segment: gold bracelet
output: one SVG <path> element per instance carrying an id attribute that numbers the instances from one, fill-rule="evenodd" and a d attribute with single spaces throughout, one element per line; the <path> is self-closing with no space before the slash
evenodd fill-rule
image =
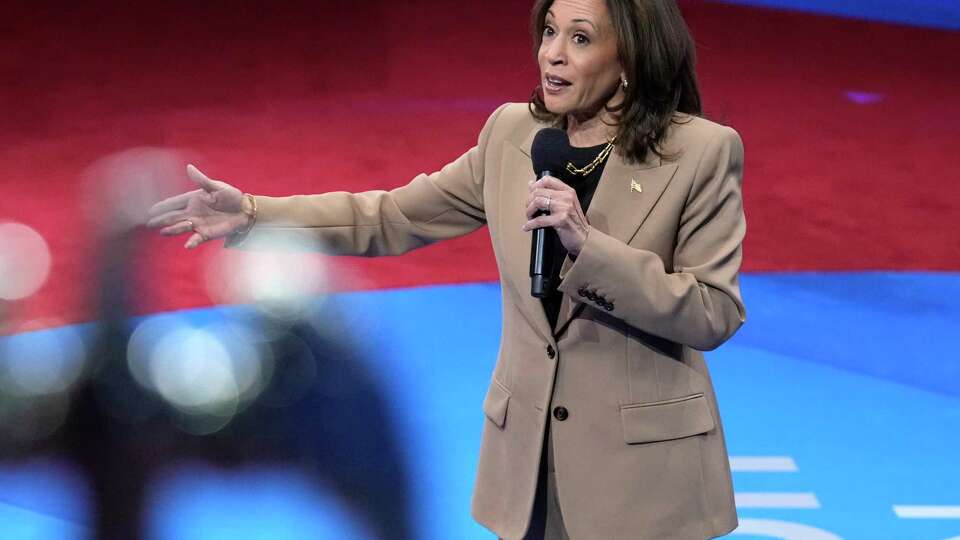
<path id="1" fill-rule="evenodd" d="M 249 218 L 247 225 L 241 230 L 236 233 L 239 234 L 245 234 L 251 230 L 255 224 L 257 220 L 258 211 L 256 199 L 254 196 L 248 193 L 244 193 L 243 198 L 250 201 L 250 206 L 249 211 L 245 205 L 241 204 L 241 212 Z"/>

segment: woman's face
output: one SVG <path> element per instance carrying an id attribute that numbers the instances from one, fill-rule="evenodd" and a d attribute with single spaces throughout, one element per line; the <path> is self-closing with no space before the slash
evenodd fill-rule
<path id="1" fill-rule="evenodd" d="M 619 62 L 617 38 L 605 0 L 555 0 L 545 18 L 545 25 L 538 57 L 545 105 L 550 112 L 561 115 L 593 114 L 620 92 L 619 88 L 622 69 Z"/>

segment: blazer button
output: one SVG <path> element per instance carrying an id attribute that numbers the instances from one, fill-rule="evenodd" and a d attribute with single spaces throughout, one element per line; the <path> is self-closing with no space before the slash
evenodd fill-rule
<path id="1" fill-rule="evenodd" d="M 611 311 L 614 309 L 614 305 L 611 303 L 608 302 L 603 305 L 603 307 L 607 312 Z"/>
<path id="2" fill-rule="evenodd" d="M 597 296 L 593 291 L 586 290 L 586 296 L 589 300 L 594 301 L 596 301 L 598 297 Z"/>
<path id="3" fill-rule="evenodd" d="M 568 410 L 562 406 L 558 406 L 553 409 L 553 416 L 559 421 L 565 421 L 569 415 Z"/>
<path id="4" fill-rule="evenodd" d="M 555 358 L 556 354 L 556 352 L 552 345 L 548 345 L 546 349 L 547 355 L 550 359 L 551 359 Z"/>
<path id="5" fill-rule="evenodd" d="M 588 296 L 588 292 L 585 288 L 581 288 L 577 291 L 580 297 L 586 297 Z"/>

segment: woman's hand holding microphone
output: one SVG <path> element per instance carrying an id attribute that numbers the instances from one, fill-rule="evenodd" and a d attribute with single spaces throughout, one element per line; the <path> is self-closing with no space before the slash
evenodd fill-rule
<path id="1" fill-rule="evenodd" d="M 569 254 L 575 257 L 579 255 L 589 231 L 589 224 L 582 210 L 576 191 L 571 187 L 556 178 L 547 176 L 530 183 L 530 192 L 526 201 L 526 215 L 528 220 L 523 227 L 523 231 L 530 231 L 534 229 L 550 227 L 555 229 L 561 242 Z M 549 213 L 535 217 L 539 211 L 545 211 Z"/>
<path id="2" fill-rule="evenodd" d="M 159 232 L 167 237 L 192 232 L 185 245 L 189 250 L 206 241 L 227 236 L 250 229 L 256 217 L 256 204 L 252 196 L 246 195 L 234 186 L 221 181 L 210 179 L 192 165 L 187 165 L 187 176 L 200 187 L 199 189 L 173 196 L 150 207 L 147 227 L 152 228 L 163 227 Z"/>

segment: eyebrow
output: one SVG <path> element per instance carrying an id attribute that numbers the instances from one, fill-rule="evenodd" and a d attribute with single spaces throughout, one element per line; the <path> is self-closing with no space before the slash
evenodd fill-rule
<path id="1" fill-rule="evenodd" d="M 579 19 L 573 19 L 572 22 L 576 23 L 580 23 L 580 22 L 588 24 L 594 28 L 594 32 L 595 31 L 599 32 L 596 26 L 593 22 L 587 19 L 581 19 L 583 18 Z"/>
<path id="2" fill-rule="evenodd" d="M 582 18 L 578 18 L 573 20 L 570 22 L 577 23 L 586 23 L 593 27 L 594 31 L 599 33 L 599 30 L 595 24 L 591 20 Z M 556 16 L 550 8 L 546 15 L 556 18 Z"/>

